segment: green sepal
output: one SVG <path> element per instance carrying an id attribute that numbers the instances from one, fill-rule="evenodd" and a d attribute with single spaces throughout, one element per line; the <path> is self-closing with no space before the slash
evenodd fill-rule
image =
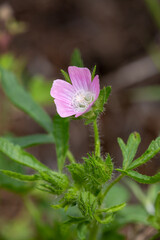
<path id="1" fill-rule="evenodd" d="M 100 90 L 100 93 L 98 98 L 95 102 L 93 106 L 90 111 L 84 114 L 83 115 L 81 118 L 85 119 L 85 123 L 86 125 L 91 123 L 95 120 L 97 119 L 98 115 L 104 111 L 104 106 L 106 103 L 109 97 L 111 91 L 111 87 L 109 86 L 107 86 Z"/>
<path id="2" fill-rule="evenodd" d="M 140 183 L 147 184 L 153 184 L 160 181 L 160 172 L 153 176 L 148 176 L 144 175 L 132 170 L 125 170 L 127 171 L 120 169 L 115 169 L 115 170 L 120 172 L 129 177 L 130 177 L 136 181 Z"/>
<path id="3" fill-rule="evenodd" d="M 62 69 L 61 68 L 61 73 L 62 73 L 65 79 L 68 83 L 71 83 L 71 81 L 68 73 Z"/>
<path id="4" fill-rule="evenodd" d="M 96 65 L 95 65 L 92 72 L 91 76 L 91 80 L 93 80 L 95 76 L 96 70 Z"/>
<path id="5" fill-rule="evenodd" d="M 84 67 L 83 61 L 81 55 L 80 50 L 77 48 L 75 48 L 72 54 L 71 59 L 71 66 Z"/>

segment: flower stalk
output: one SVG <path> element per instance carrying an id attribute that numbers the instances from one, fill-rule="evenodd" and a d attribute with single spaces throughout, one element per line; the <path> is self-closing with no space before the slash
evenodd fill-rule
<path id="1" fill-rule="evenodd" d="M 98 157 L 100 157 L 100 142 L 98 128 L 97 121 L 96 119 L 93 123 L 94 134 L 95 142 L 95 155 Z"/>

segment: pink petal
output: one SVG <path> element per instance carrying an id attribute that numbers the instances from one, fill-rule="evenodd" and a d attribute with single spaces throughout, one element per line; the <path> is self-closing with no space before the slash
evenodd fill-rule
<path id="1" fill-rule="evenodd" d="M 61 100 L 55 99 L 54 101 L 56 105 L 56 108 L 58 113 L 62 118 L 71 116 L 75 114 L 76 114 L 74 110 L 71 105 L 68 104 L 68 103 Z"/>
<path id="2" fill-rule="evenodd" d="M 68 67 L 68 70 L 71 81 L 73 85 L 76 90 L 80 90 L 82 89 L 87 91 L 89 88 L 90 83 L 91 85 L 91 74 L 88 68 L 80 68 L 75 66 L 72 66 Z"/>
<path id="3" fill-rule="evenodd" d="M 90 86 L 90 89 L 89 90 L 95 94 L 95 100 L 98 98 L 100 91 L 99 77 L 100 76 L 96 75 L 93 80 Z"/>
<path id="4" fill-rule="evenodd" d="M 63 80 L 58 79 L 54 81 L 51 89 L 50 93 L 53 98 L 61 100 L 67 103 L 70 103 L 74 94 L 75 94 L 75 91 L 72 85 L 69 83 Z"/>

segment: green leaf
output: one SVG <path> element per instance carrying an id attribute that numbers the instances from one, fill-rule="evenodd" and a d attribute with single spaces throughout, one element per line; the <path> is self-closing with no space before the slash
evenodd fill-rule
<path id="1" fill-rule="evenodd" d="M 91 79 L 93 80 L 95 76 L 96 70 L 96 65 L 95 65 L 92 72 Z"/>
<path id="2" fill-rule="evenodd" d="M 104 224 L 108 224 L 112 222 L 113 220 L 113 214 L 109 214 L 111 215 L 107 215 L 104 219 L 102 219 L 97 215 L 95 215 L 95 218 L 99 223 Z"/>
<path id="3" fill-rule="evenodd" d="M 126 203 L 123 203 L 115 206 L 113 206 L 109 208 L 101 209 L 99 209 L 95 212 L 99 213 L 103 213 L 104 212 L 109 213 L 113 213 L 119 211 L 125 207 L 126 205 Z"/>
<path id="4" fill-rule="evenodd" d="M 159 223 L 159 229 L 160 227 L 160 192 L 159 192 L 156 199 L 155 206 L 155 216 L 157 220 Z"/>
<path id="5" fill-rule="evenodd" d="M 24 89 L 18 82 L 14 74 L 8 71 L 1 68 L 0 67 L 1 77 L 1 82 L 3 89 L 5 93 L 14 105 L 16 106 L 20 109 L 25 112 L 31 117 L 45 129 L 46 131 L 51 132 L 53 131 L 53 126 L 51 118 L 48 115 L 36 102 L 34 102 L 30 95 Z"/>
<path id="6" fill-rule="evenodd" d="M 37 160 L 35 157 L 21 149 L 20 146 L 16 145 L 15 145 L 8 140 L 4 138 L 0 138 L 0 151 L 6 155 L 14 161 L 21 164 L 31 168 L 38 171 L 49 170 L 50 172 L 50 169 L 46 166 Z"/>
<path id="7" fill-rule="evenodd" d="M 147 184 L 152 184 L 160 181 L 160 172 L 157 174 L 153 176 L 148 176 L 144 175 L 132 170 L 129 170 L 125 171 L 120 169 L 114 169 L 116 170 L 120 172 L 121 172 L 127 176 L 132 178 L 138 182 L 140 183 Z"/>
<path id="8" fill-rule="evenodd" d="M 68 73 L 66 72 L 62 69 L 61 68 L 61 73 L 62 73 L 65 79 L 68 83 L 71 83 L 71 81 Z"/>
<path id="9" fill-rule="evenodd" d="M 62 171 L 65 161 L 67 153 L 68 148 L 69 134 L 69 119 L 67 118 L 62 118 L 58 115 L 55 115 L 53 119 L 54 128 L 53 132 L 54 140 L 55 138 L 56 151 L 58 163 L 58 167 L 59 171 Z"/>
<path id="10" fill-rule="evenodd" d="M 20 137 L 14 137 L 10 136 L 8 137 L 4 137 L 6 138 L 11 142 L 14 144 L 16 144 L 24 148 L 25 148 L 37 145 L 42 144 L 54 143 L 54 138 L 52 134 L 34 134 L 36 135 L 31 135 Z"/>
<path id="11" fill-rule="evenodd" d="M 69 218 L 66 222 L 65 220 L 65 224 L 78 224 L 83 222 L 88 221 L 87 218 L 83 217 L 77 217 L 68 215 L 68 219 Z"/>
<path id="12" fill-rule="evenodd" d="M 136 132 L 135 132 L 131 134 L 130 135 L 129 137 L 126 146 L 125 144 L 121 138 L 118 138 L 118 142 L 122 152 L 123 158 L 123 168 L 124 170 L 128 168 L 128 167 L 131 163 L 133 160 L 135 156 L 139 145 L 141 140 L 140 135 Z"/>
<path id="13" fill-rule="evenodd" d="M 84 67 L 83 60 L 82 61 L 80 50 L 76 48 L 76 50 L 75 48 L 71 57 L 71 65 L 74 66 L 80 67 Z"/>
<path id="14" fill-rule="evenodd" d="M 1 172 L 6 175 L 12 178 L 23 181 L 35 181 L 40 179 L 40 176 L 36 174 L 32 175 L 26 175 L 11 171 L 7 170 L 4 170 L 0 169 L 0 173 Z"/>
<path id="15" fill-rule="evenodd" d="M 26 184 L 25 182 L 21 182 L 15 179 L 11 179 L 13 180 L 11 181 L 10 177 L 7 176 L 0 172 L 0 187 L 8 190 L 13 192 L 20 193 L 25 193 L 31 190 L 32 189 L 32 185 Z M 25 173 L 23 167 L 15 162 L 11 162 L 11 160 L 7 158 L 4 154 L 0 153 L 0 169 L 7 169 L 21 173 Z"/>
<path id="16" fill-rule="evenodd" d="M 132 163 L 129 167 L 128 169 L 130 170 L 131 169 L 137 168 L 137 167 L 142 165 L 147 162 L 151 159 L 158 153 L 160 152 L 160 137 L 157 137 L 156 139 L 152 141 L 148 148 L 142 156 L 138 158 L 133 162 Z"/>

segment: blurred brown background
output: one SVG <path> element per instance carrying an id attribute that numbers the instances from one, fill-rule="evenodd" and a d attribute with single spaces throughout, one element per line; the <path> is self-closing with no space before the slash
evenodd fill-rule
<path id="1" fill-rule="evenodd" d="M 145 0 L 83 0 L 79 1 L 69 0 L 26 0 L 28 1 L 16 0 L 4 1 L 0 0 L 0 8 L 5 5 L 10 9 L 8 14 L 18 21 L 26 23 L 26 30 L 15 35 L 8 32 L 5 28 L 1 19 L 1 32 L 0 47 L 1 54 L 8 51 L 13 53 L 18 57 L 24 57 L 27 62 L 27 71 L 32 75 L 37 74 L 41 74 L 50 80 L 58 78 L 62 78 L 60 71 L 61 67 L 66 70 L 70 62 L 70 57 L 75 47 L 79 48 L 85 63 L 86 67 L 92 69 L 95 64 L 97 65 L 97 72 L 100 76 L 101 86 L 107 85 L 111 85 L 113 89 L 104 113 L 99 120 L 103 152 L 110 152 L 116 166 L 121 166 L 122 157 L 116 140 L 118 136 L 123 138 L 126 141 L 130 132 L 137 131 L 141 134 L 142 140 L 141 147 L 138 154 L 142 153 L 147 147 L 151 140 L 158 136 L 160 132 L 160 91 L 155 93 L 154 91 L 160 84 L 160 77 L 159 68 L 160 62 L 158 58 L 160 42 L 159 24 L 153 12 Z M 0 96 L 0 108 L 1 113 L 7 108 L 7 117 L 5 121 L 2 115 L 0 117 L 1 122 L 0 130 L 1 134 L 11 132 L 18 136 L 42 132 L 44 131 L 25 114 L 5 103 L 6 99 L 1 89 Z M 78 160 L 85 156 L 87 151 L 93 151 L 93 136 L 91 127 L 84 126 L 83 121 L 73 121 L 71 124 L 71 135 L 70 146 Z M 56 158 L 55 151 L 51 145 L 29 148 L 29 150 L 39 159 L 52 167 L 55 167 Z M 152 163 L 143 167 L 143 173 L 148 174 L 153 174 L 160 166 L 159 158 L 157 157 Z M 54 105 L 45 107 L 49 114 L 52 116 L 56 113 Z M 156 62 L 154 57 L 156 53 Z"/>

